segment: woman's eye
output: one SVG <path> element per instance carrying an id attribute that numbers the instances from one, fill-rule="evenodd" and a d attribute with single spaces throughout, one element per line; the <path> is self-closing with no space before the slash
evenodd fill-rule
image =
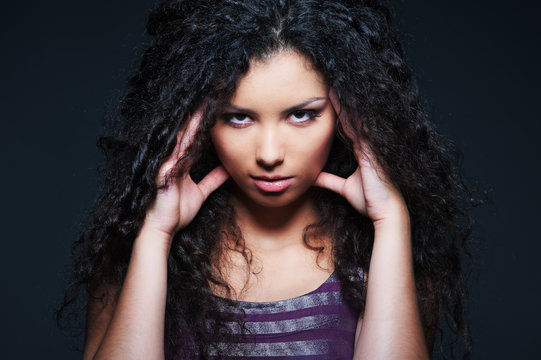
<path id="1" fill-rule="evenodd" d="M 302 110 L 304 111 L 297 111 L 293 112 L 290 116 L 290 119 L 295 123 L 305 123 L 313 120 L 318 116 L 320 115 L 316 113 L 317 112 L 306 110 Z"/>
<path id="2" fill-rule="evenodd" d="M 224 116 L 224 120 L 229 124 L 235 127 L 241 127 L 246 126 L 252 123 L 252 119 L 248 116 L 245 114 L 227 114 L 225 115 Z"/>

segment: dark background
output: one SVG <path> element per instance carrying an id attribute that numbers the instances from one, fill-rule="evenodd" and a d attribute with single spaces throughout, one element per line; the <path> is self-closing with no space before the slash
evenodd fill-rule
<path id="1" fill-rule="evenodd" d="M 54 358 L 59 360 L 80 358 L 53 323 L 53 313 L 63 294 L 70 271 L 69 246 L 77 236 L 79 223 L 88 210 L 97 190 L 95 168 L 101 156 L 95 145 L 107 108 L 115 108 L 125 83 L 143 49 L 145 17 L 155 0 L 81 1 L 66 0 L 5 2 L 0 5 L 1 32 L 0 89 L 2 195 L 1 276 L 0 359 Z M 479 245 L 475 253 L 478 275 L 471 278 L 470 320 L 474 336 L 473 359 L 541 359 L 540 334 L 540 269 L 535 260 L 541 248 L 538 228 L 541 193 L 538 187 L 540 144 L 540 41 L 541 29 L 538 18 L 541 8 L 538 1 L 396 1 L 392 2 L 397 26 L 402 31 L 409 62 L 416 73 L 426 107 L 442 133 L 455 141 L 464 153 L 464 169 L 467 176 L 489 192 L 490 202 L 475 212 Z"/>

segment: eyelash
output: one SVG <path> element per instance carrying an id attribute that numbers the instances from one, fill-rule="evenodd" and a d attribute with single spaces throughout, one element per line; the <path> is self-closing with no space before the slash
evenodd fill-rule
<path id="1" fill-rule="evenodd" d="M 247 119 L 249 119 L 249 116 L 245 114 L 239 113 L 230 113 L 228 114 L 224 114 L 222 117 L 224 122 L 233 127 L 235 127 L 240 128 L 248 126 L 245 124 L 240 124 L 232 122 L 231 119 L 234 117 L 239 117 Z"/>
<path id="2" fill-rule="evenodd" d="M 304 118 L 304 116 L 308 116 L 308 119 L 300 121 L 293 121 L 293 123 L 300 126 L 305 125 L 315 120 L 316 118 L 321 116 L 321 110 L 304 109 L 302 110 L 296 110 L 292 112 L 287 116 L 290 118 L 296 114 L 302 114 Z M 229 125 L 233 127 L 240 128 L 246 127 L 250 123 L 243 123 L 241 124 L 233 122 L 232 119 L 234 117 L 238 117 L 243 119 L 240 121 L 251 118 L 247 115 L 242 113 L 230 113 L 222 115 L 222 119 Z"/>
<path id="3" fill-rule="evenodd" d="M 308 110 L 298 110 L 291 113 L 288 117 L 290 117 L 294 115 L 299 113 L 304 115 L 303 117 L 307 115 L 309 119 L 301 121 L 298 121 L 297 124 L 303 124 L 308 123 L 314 121 L 317 117 L 321 116 L 321 110 L 310 110 L 306 109 Z"/>

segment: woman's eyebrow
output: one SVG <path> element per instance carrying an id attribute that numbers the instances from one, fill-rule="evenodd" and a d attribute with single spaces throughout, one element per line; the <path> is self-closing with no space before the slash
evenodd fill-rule
<path id="1" fill-rule="evenodd" d="M 303 102 L 288 108 L 283 111 L 282 110 L 282 114 L 287 114 L 296 110 L 301 109 L 317 101 L 324 100 L 328 100 L 327 99 L 326 97 L 312 97 Z M 326 105 L 326 101 L 325 102 Z"/>
<path id="2" fill-rule="evenodd" d="M 326 97 L 312 97 L 298 104 L 292 106 L 286 109 L 281 112 L 283 114 L 287 114 L 296 110 L 301 109 L 313 103 L 318 101 L 325 100 L 325 104 L 327 99 Z M 224 107 L 227 111 L 231 111 L 245 114 L 253 116 L 257 114 L 256 112 L 250 109 L 239 107 L 229 103 L 225 103 Z"/>
<path id="3" fill-rule="evenodd" d="M 252 110 L 236 106 L 232 104 L 228 103 L 227 103 L 223 105 L 223 108 L 227 111 L 245 114 L 252 116 L 256 114 L 256 112 Z"/>

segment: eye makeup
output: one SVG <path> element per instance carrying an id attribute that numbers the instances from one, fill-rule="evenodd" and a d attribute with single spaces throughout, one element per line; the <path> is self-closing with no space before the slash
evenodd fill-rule
<path id="1" fill-rule="evenodd" d="M 324 109 L 298 109 L 291 112 L 286 118 L 288 122 L 296 126 L 305 126 L 314 121 L 318 117 L 320 117 L 323 110 Z M 233 127 L 240 128 L 246 127 L 254 123 L 254 121 L 248 114 L 242 113 L 223 113 L 221 116 L 222 121 L 229 125 Z"/>
<path id="2" fill-rule="evenodd" d="M 281 111 L 281 116 L 294 126 L 305 126 L 309 124 L 319 117 L 328 104 L 328 99 L 323 97 L 315 97 Z M 257 119 L 258 115 L 255 111 L 237 106 L 232 104 L 224 104 L 222 108 L 223 110 L 221 117 L 220 115 L 221 120 L 232 127 L 241 128 L 249 126 L 254 123 L 254 119 Z M 317 105 L 314 107 L 306 108 L 310 105 Z"/>
<path id="3" fill-rule="evenodd" d="M 247 114 L 241 113 L 225 113 L 221 115 L 222 122 L 223 121 L 227 124 L 233 127 L 240 128 L 242 128 L 250 125 L 254 122 L 251 117 L 250 118 Z"/>
<path id="4" fill-rule="evenodd" d="M 295 125 L 307 125 L 315 120 L 316 118 L 321 116 L 323 109 L 301 109 L 293 111 L 288 117 L 289 121 Z"/>

